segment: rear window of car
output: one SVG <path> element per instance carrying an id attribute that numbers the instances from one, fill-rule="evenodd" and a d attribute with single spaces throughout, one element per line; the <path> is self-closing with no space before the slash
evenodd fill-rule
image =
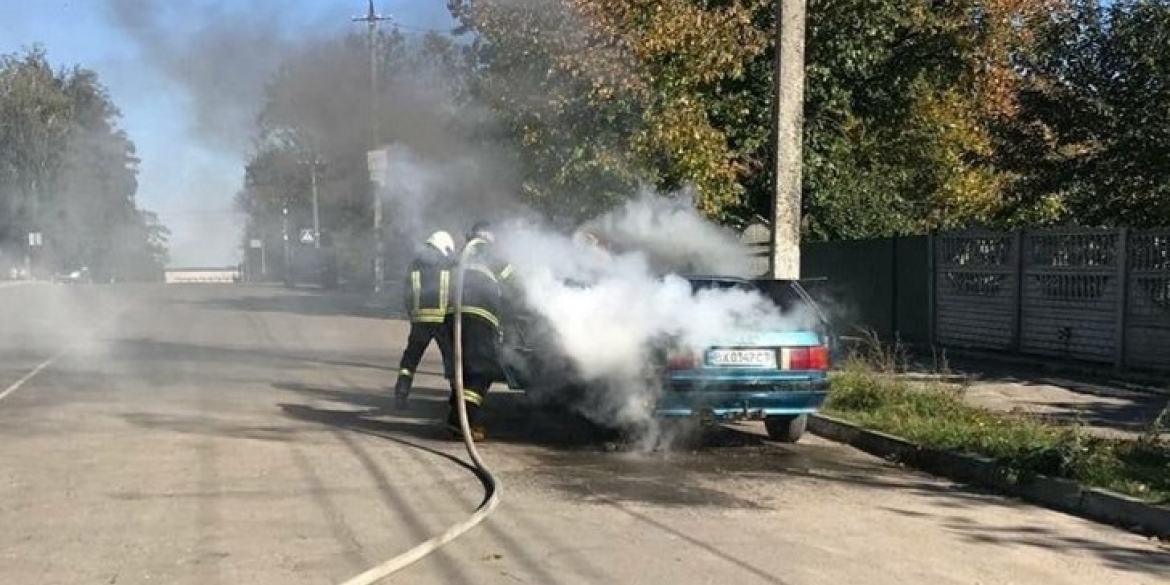
<path id="1" fill-rule="evenodd" d="M 764 287 L 758 282 L 730 279 L 708 278 L 692 278 L 688 278 L 695 293 L 704 290 L 738 290 L 758 292 L 771 299 L 782 311 L 787 312 L 798 306 L 808 303 L 798 292 L 791 282 L 766 282 Z"/>
<path id="2" fill-rule="evenodd" d="M 759 289 L 752 283 L 744 281 L 720 279 L 707 279 L 689 278 L 693 292 L 698 292 L 704 290 L 731 290 L 758 291 Z"/>

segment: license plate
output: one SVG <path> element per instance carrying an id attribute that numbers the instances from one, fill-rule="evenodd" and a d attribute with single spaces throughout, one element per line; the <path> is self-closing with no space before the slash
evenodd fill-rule
<path id="1" fill-rule="evenodd" d="M 716 349 L 707 351 L 707 365 L 721 367 L 758 367 L 762 368 L 769 367 L 773 368 L 777 366 L 775 351 L 762 349 Z"/>

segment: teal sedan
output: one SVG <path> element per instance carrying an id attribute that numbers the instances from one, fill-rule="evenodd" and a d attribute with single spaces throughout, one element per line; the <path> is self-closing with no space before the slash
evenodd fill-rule
<path id="1" fill-rule="evenodd" d="M 677 340 L 655 339 L 649 352 L 649 386 L 658 390 L 646 399 L 655 417 L 664 420 L 693 420 L 705 424 L 741 420 L 762 420 L 771 439 L 796 443 L 805 432 L 808 415 L 819 410 L 828 397 L 828 371 L 836 346 L 829 323 L 815 300 L 798 280 L 753 280 L 720 276 L 684 276 L 696 296 L 706 289 L 737 289 L 763 295 L 785 313 L 796 310 L 813 317 L 814 326 L 792 325 L 773 329 L 750 323 L 726 338 L 706 339 L 699 347 L 682 347 Z M 559 346 L 552 329 L 532 314 L 515 314 L 505 328 L 500 379 L 512 389 L 525 391 L 534 403 L 552 403 L 567 407 L 596 402 L 589 396 L 597 390 L 576 375 L 573 359 L 552 349 Z"/>
<path id="2" fill-rule="evenodd" d="M 762 420 L 770 437 L 778 441 L 794 442 L 800 439 L 806 428 L 808 415 L 818 411 L 828 397 L 828 372 L 835 345 L 827 322 L 815 301 L 798 281 L 753 281 L 739 278 L 689 276 L 694 291 L 715 288 L 732 288 L 763 293 L 787 311 L 801 304 L 817 316 L 819 325 L 805 329 L 772 330 L 765 327 L 748 327 L 732 336 L 709 339 L 701 347 L 680 347 L 670 342 L 656 353 L 663 385 L 655 406 L 655 415 L 662 418 L 696 418 L 707 421 Z"/>

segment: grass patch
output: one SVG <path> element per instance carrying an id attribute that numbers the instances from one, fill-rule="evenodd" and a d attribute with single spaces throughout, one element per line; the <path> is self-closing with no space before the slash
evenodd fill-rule
<path id="1" fill-rule="evenodd" d="M 1035 418 L 991 411 L 967 404 L 963 399 L 963 387 L 938 383 L 913 384 L 897 376 L 893 359 L 889 354 L 875 355 L 852 357 L 833 378 L 825 413 L 928 446 L 980 454 L 994 459 L 1023 481 L 1038 474 L 1075 480 L 1089 486 L 1105 488 L 1163 504 L 1170 503 L 1170 441 L 1160 438 L 1160 432 L 1170 420 L 1170 415 L 1164 413 L 1148 432 L 1136 439 L 1112 439 L 1091 436 L 1082 425 L 1054 425 Z"/>

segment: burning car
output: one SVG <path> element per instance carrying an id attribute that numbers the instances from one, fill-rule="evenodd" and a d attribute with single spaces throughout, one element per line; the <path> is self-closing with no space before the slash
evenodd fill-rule
<path id="1" fill-rule="evenodd" d="M 801 280 L 752 280 L 723 276 L 684 276 L 694 296 L 709 291 L 729 290 L 763 295 L 785 314 L 799 312 L 809 317 L 808 324 L 742 323 L 736 330 L 708 338 L 659 337 L 648 342 L 645 376 L 645 398 L 653 417 L 670 420 L 697 420 L 705 424 L 746 419 L 762 420 L 771 439 L 793 443 L 803 436 L 809 414 L 818 411 L 828 396 L 828 370 L 837 346 L 829 321 Z M 598 380 L 583 381 L 570 357 L 559 351 L 554 328 L 545 326 L 537 315 L 518 313 L 504 335 L 503 374 L 510 388 L 524 391 L 537 400 L 555 401 L 568 406 L 596 401 L 597 394 L 614 389 L 598 388 Z M 618 389 L 633 393 L 642 389 Z"/>
<path id="2" fill-rule="evenodd" d="M 696 417 L 705 421 L 743 420 L 748 419 L 762 420 L 771 439 L 787 442 L 797 442 L 805 431 L 808 415 L 820 409 L 828 395 L 828 371 L 836 346 L 828 321 L 814 299 L 799 281 L 754 281 L 736 278 L 692 276 L 688 278 L 694 290 L 735 289 L 764 293 L 785 312 L 804 310 L 816 316 L 815 326 L 784 328 L 768 325 L 749 325 L 731 335 L 706 339 L 691 345 L 672 343 L 656 351 L 663 387 L 655 406 L 655 415 L 664 418 Z"/>

